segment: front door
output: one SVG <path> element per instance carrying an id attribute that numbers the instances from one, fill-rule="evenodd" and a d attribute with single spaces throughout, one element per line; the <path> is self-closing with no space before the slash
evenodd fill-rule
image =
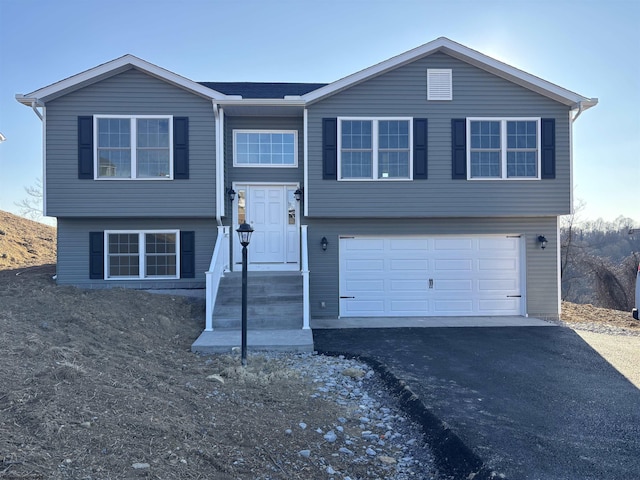
<path id="1" fill-rule="evenodd" d="M 299 270 L 299 203 L 295 199 L 294 193 L 298 185 L 282 185 L 244 184 L 234 186 L 237 193 L 236 207 L 234 213 L 234 225 L 238 225 L 245 221 L 251 225 L 254 230 L 248 250 L 249 270 Z M 241 246 L 235 234 L 234 236 L 234 270 L 241 270 Z"/>

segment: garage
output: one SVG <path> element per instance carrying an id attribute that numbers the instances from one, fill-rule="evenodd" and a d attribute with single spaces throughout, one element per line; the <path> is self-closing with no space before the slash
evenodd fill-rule
<path id="1" fill-rule="evenodd" d="M 492 235 L 488 236 L 341 236 L 339 242 L 340 288 L 340 317 L 468 316 L 523 315 L 521 240 L 520 235 Z"/>

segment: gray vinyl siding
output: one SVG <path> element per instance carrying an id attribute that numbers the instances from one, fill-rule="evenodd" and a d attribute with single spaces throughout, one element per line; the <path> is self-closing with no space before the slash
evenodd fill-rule
<path id="1" fill-rule="evenodd" d="M 111 288 L 115 287 L 138 288 L 204 288 L 205 284 L 204 272 L 208 270 L 217 234 L 216 224 L 209 219 L 190 219 L 176 218 L 154 219 L 119 219 L 115 218 L 103 219 L 58 218 L 57 227 L 58 242 L 57 263 L 57 283 L 63 285 L 71 285 L 87 288 Z M 89 233 L 110 230 L 165 230 L 195 231 L 195 278 L 162 280 L 97 280 L 89 278 Z"/>
<path id="2" fill-rule="evenodd" d="M 318 102 L 308 107 L 309 199 L 309 216 L 316 217 L 410 217 L 529 216 L 561 215 L 569 213 L 571 185 L 570 170 L 570 133 L 569 108 L 529 90 L 444 54 L 437 53 L 371 79 Z M 339 181 L 322 179 L 322 119 L 341 116 L 404 116 L 428 119 L 428 179 L 409 181 Z M 455 118 L 484 117 L 535 117 L 556 119 L 556 178 L 551 180 L 508 180 L 472 181 L 451 179 L 451 120 Z M 453 101 L 426 101 L 426 72 L 428 68 L 451 68 L 453 77 Z"/>
<path id="3" fill-rule="evenodd" d="M 215 126 L 212 105 L 210 101 L 134 69 L 123 72 L 46 103 L 46 169 L 47 215 L 59 217 L 165 217 L 170 216 L 193 217 L 215 216 Z M 99 114 L 146 115 L 171 115 L 189 118 L 189 161 L 190 179 L 184 180 L 78 180 L 77 116 L 91 116 Z"/>
<path id="4" fill-rule="evenodd" d="M 412 219 L 388 219 L 383 222 L 365 219 L 360 221 L 345 219 L 315 219 L 309 222 L 308 233 L 309 237 L 310 303 L 312 318 L 338 318 L 339 311 L 339 237 L 354 235 L 395 236 L 404 235 L 483 235 L 490 234 L 523 235 L 525 239 L 525 260 L 520 270 L 527 272 L 523 291 L 526 295 L 527 315 L 535 317 L 558 318 L 557 223 L 556 217 L 531 217 L 522 219 L 496 218 L 426 219 L 417 222 Z M 548 239 L 548 245 L 543 251 L 536 238 L 542 234 Z M 320 245 L 322 237 L 326 237 L 329 243 L 327 250 L 323 251 Z M 326 308 L 320 309 L 321 302 L 325 302 Z M 339 326 L 338 319 L 335 326 Z"/>

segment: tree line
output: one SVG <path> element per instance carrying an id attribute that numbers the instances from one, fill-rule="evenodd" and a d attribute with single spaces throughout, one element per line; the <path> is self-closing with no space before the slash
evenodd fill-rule
<path id="1" fill-rule="evenodd" d="M 635 287 L 636 275 L 640 258 L 640 228 L 634 228 L 634 220 L 621 216 L 612 221 L 607 221 L 600 219 L 593 221 L 578 221 L 577 214 L 562 217 L 560 233 L 561 260 L 560 264 L 561 276 L 562 299 L 573 303 L 590 304 L 605 308 L 629 311 L 635 306 Z M 576 212 L 580 211 L 584 204 L 577 206 Z"/>

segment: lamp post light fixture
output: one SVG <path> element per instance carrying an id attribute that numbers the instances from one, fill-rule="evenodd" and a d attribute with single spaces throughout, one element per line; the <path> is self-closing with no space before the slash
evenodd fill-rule
<path id="1" fill-rule="evenodd" d="M 303 195 L 303 191 L 301 188 L 297 188 L 294 193 L 294 198 L 295 196 L 296 201 L 301 201 Z"/>
<path id="2" fill-rule="evenodd" d="M 242 326 L 241 324 L 242 332 L 241 357 L 242 367 L 246 366 L 247 350 L 247 248 L 250 242 L 251 235 L 254 231 L 252 227 L 246 223 L 241 224 L 236 231 L 238 234 L 240 243 L 242 246 Z"/>
<path id="3" fill-rule="evenodd" d="M 545 236 L 544 235 L 540 235 L 537 237 L 537 241 L 541 244 L 541 249 L 543 249 L 543 251 L 546 247 L 548 242 Z"/>

